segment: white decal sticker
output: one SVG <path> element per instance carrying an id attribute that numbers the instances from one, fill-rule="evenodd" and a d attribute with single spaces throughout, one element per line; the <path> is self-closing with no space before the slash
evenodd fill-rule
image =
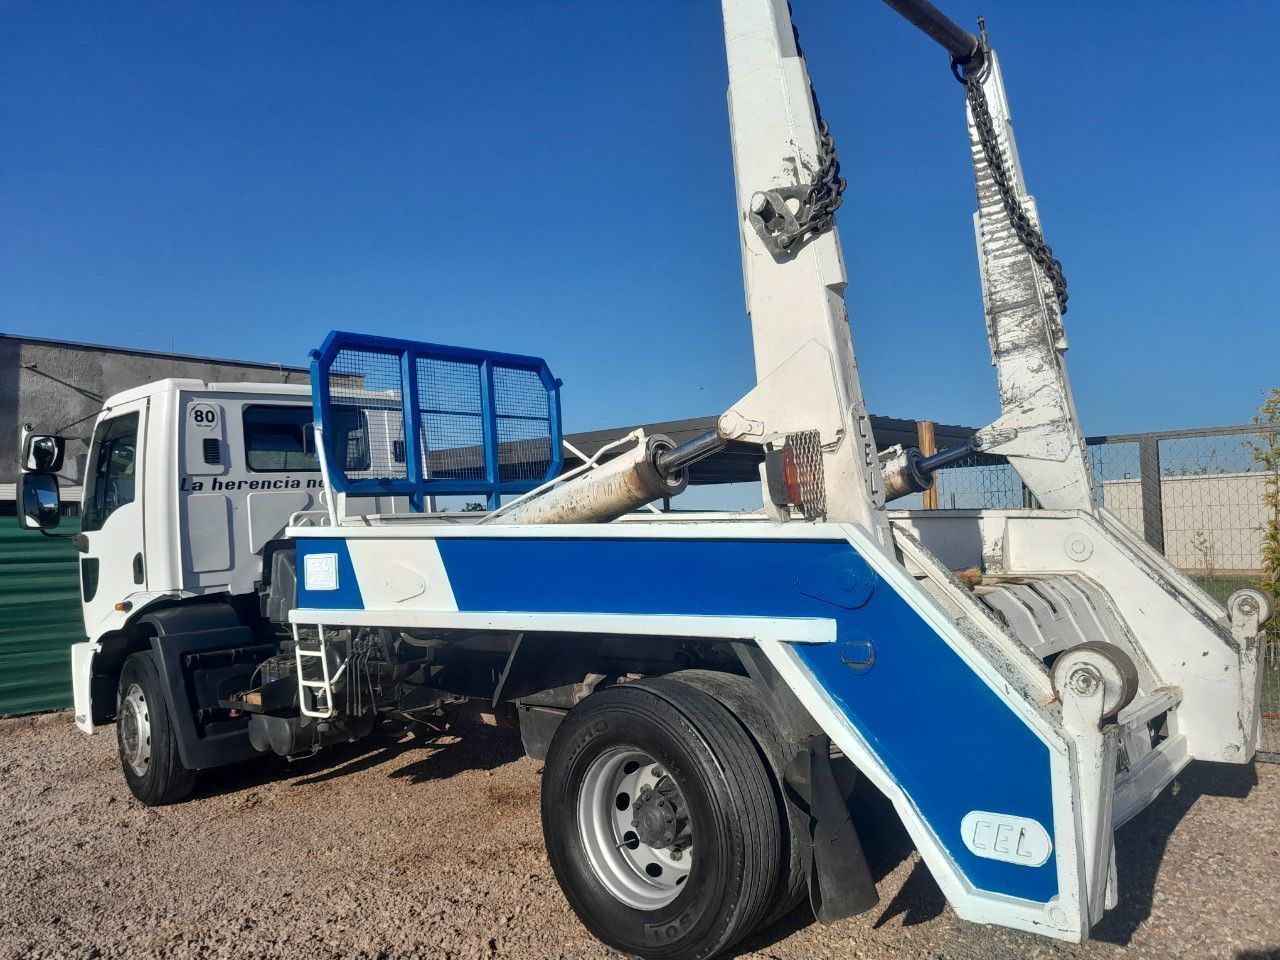
<path id="1" fill-rule="evenodd" d="M 970 851 L 982 857 L 1032 867 L 1039 867 L 1048 861 L 1052 848 L 1052 842 L 1045 828 L 1035 820 L 1008 814 L 972 811 L 963 818 L 961 826 L 962 838 Z"/>
<path id="2" fill-rule="evenodd" d="M 304 583 L 306 589 L 316 591 L 326 591 L 337 590 L 339 585 L 338 578 L 337 553 L 317 553 L 304 556 Z"/>
<path id="3" fill-rule="evenodd" d="M 189 418 L 194 427 L 211 430 L 217 426 L 218 420 L 217 410 L 213 405 L 206 403 L 196 403 L 189 408 Z"/>

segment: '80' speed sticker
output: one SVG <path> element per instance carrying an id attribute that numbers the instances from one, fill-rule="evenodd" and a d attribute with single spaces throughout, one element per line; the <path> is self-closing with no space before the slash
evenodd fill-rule
<path id="1" fill-rule="evenodd" d="M 188 417 L 191 425 L 196 428 L 212 430 L 217 427 L 219 415 L 218 410 L 215 406 L 207 403 L 196 403 L 189 407 Z"/>

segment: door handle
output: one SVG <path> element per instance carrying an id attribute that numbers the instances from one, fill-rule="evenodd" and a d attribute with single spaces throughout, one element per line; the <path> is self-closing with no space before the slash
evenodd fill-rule
<path id="1" fill-rule="evenodd" d="M 143 554 L 140 552 L 134 555 L 132 567 L 133 569 L 133 580 L 135 584 L 142 584 L 144 579 L 144 563 Z"/>

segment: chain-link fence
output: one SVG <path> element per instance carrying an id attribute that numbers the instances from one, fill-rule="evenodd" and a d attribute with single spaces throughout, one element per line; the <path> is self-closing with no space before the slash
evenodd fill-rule
<path id="1" fill-rule="evenodd" d="M 1280 522 L 1276 493 L 1280 480 L 1280 427 L 1253 423 L 1240 426 L 1089 438 L 1088 442 L 1098 501 L 1220 602 L 1241 587 L 1262 587 L 1268 530 Z M 1035 505 L 1016 472 L 1003 458 L 975 453 L 936 475 L 936 507 L 943 509 L 1015 508 Z M 1261 758 L 1280 762 L 1280 612 L 1271 624 L 1261 663 L 1263 675 Z"/>

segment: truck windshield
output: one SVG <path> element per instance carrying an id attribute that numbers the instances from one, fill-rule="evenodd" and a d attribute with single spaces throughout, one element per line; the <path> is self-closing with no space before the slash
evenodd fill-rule
<path id="1" fill-rule="evenodd" d="M 311 408 L 304 407 L 248 406 L 243 411 L 243 429 L 247 464 L 250 470 L 260 472 L 315 471 L 319 470 Z"/>
<path id="2" fill-rule="evenodd" d="M 114 511 L 134 500 L 137 475 L 136 452 L 139 414 L 131 413 L 100 422 L 95 431 L 89 457 L 90 468 L 87 476 L 81 529 L 86 532 L 99 530 Z"/>

